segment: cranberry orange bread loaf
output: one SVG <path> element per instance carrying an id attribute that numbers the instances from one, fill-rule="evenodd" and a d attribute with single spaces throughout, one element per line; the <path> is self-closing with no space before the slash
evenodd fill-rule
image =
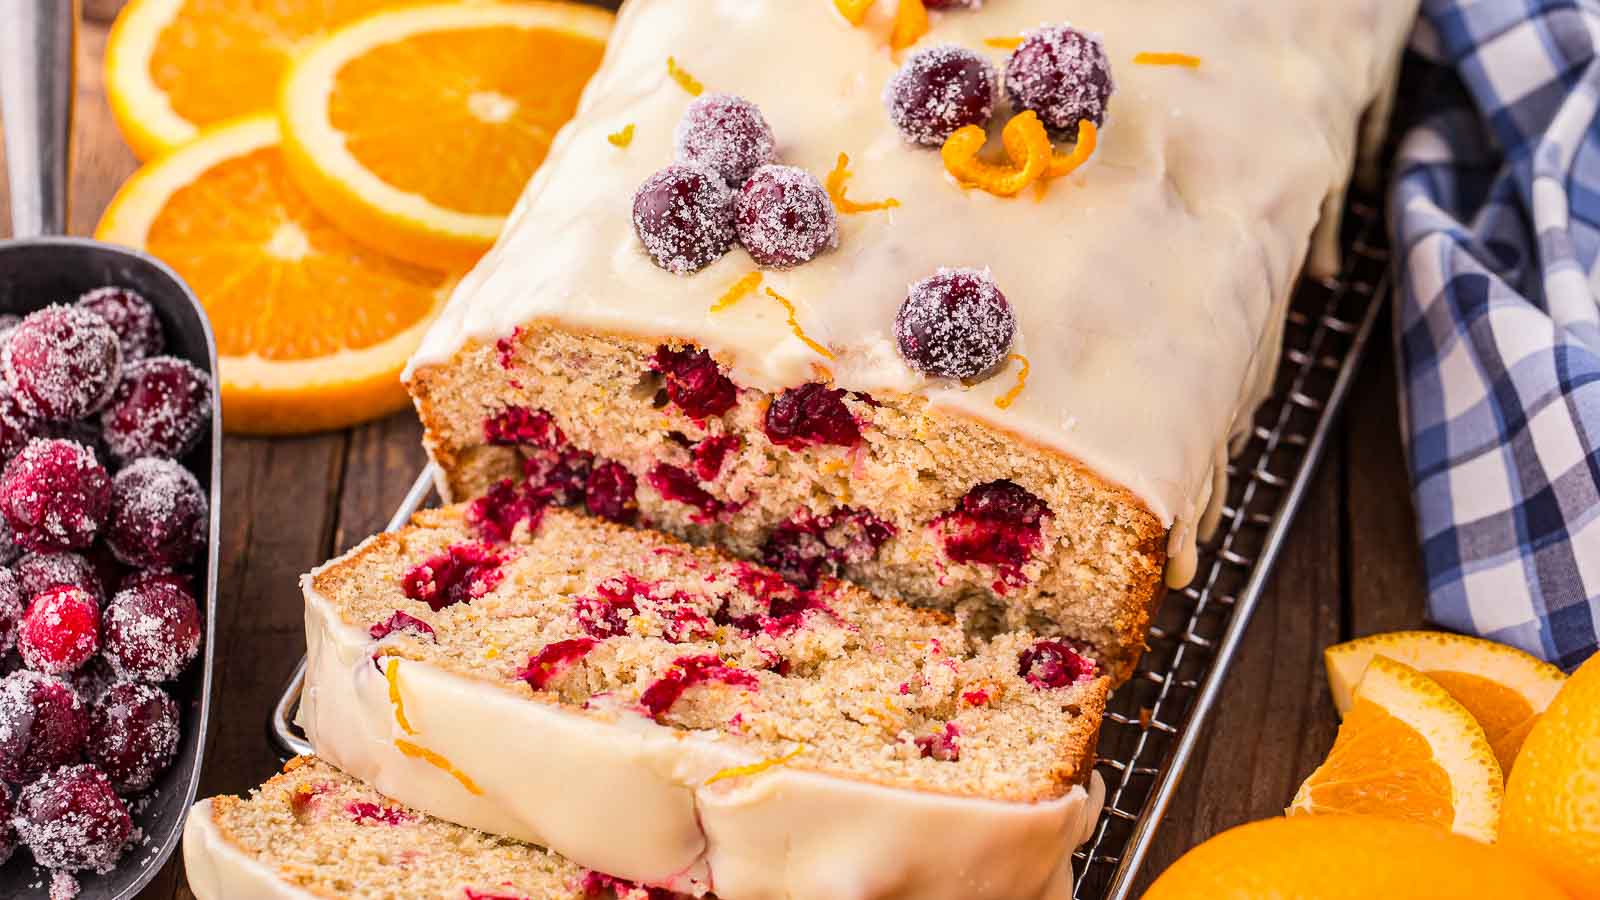
<path id="1" fill-rule="evenodd" d="M 1093 750 L 1109 682 L 1093 661 L 1062 641 L 1014 631 L 986 640 L 970 636 L 945 615 L 881 600 L 834 578 L 798 589 L 767 569 L 656 534 L 553 508 L 515 521 L 486 501 L 420 513 L 408 528 L 375 537 L 305 578 L 309 668 L 299 719 L 319 755 L 393 798 L 449 821 L 545 846 L 583 865 L 648 885 L 736 900 L 751 898 L 1021 898 L 1064 896 L 1071 848 L 1085 838 L 1100 805 Z M 485 540 L 485 521 L 498 532 L 509 540 Z"/>
<path id="2" fill-rule="evenodd" d="M 1222 497 L 1225 455 L 1271 384 L 1288 296 L 1319 224 L 1331 235 L 1366 108 L 1383 106 L 1416 0 L 1001 0 L 924 4 L 886 0 L 631 0 L 618 19 L 606 60 L 493 251 L 465 278 L 407 374 L 446 493 L 461 500 L 521 475 L 519 454 L 557 436 L 583 466 L 606 466 L 600 507 L 776 567 L 799 582 L 838 573 L 887 596 L 1084 641 L 1116 677 L 1131 670 L 1161 585 L 1187 582 L 1205 509 Z"/>

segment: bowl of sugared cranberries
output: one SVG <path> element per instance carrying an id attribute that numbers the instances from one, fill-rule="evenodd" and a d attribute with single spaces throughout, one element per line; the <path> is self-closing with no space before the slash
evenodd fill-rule
<path id="1" fill-rule="evenodd" d="M 0 896 L 43 900 L 73 893 L 87 900 L 133 898 L 154 876 L 177 844 L 195 789 L 204 742 L 211 668 L 210 623 L 215 617 L 220 428 L 214 341 L 202 310 L 181 282 L 160 264 L 129 271 L 105 267 L 90 242 L 49 238 L 0 245 L 0 470 Z"/>

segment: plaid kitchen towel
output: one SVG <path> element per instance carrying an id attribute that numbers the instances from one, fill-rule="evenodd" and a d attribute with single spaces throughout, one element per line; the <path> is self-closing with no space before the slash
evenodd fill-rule
<path id="1" fill-rule="evenodd" d="M 1570 670 L 1596 650 L 1600 628 L 1600 211 L 1600 0 L 1426 0 L 1412 48 L 1442 68 L 1419 102 L 1429 115 L 1402 140 L 1390 204 L 1401 288 L 1395 306 L 1395 336 L 1402 374 L 1402 408 L 1432 619 L 1442 626 L 1518 646 Z"/>

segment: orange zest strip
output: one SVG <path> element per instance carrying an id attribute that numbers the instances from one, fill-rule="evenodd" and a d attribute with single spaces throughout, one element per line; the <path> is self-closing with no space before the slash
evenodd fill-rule
<path id="1" fill-rule="evenodd" d="M 890 37 L 891 49 L 897 51 L 911 46 L 930 30 L 928 14 L 921 0 L 899 0 L 896 15 Z"/>
<path id="2" fill-rule="evenodd" d="M 708 785 L 725 779 L 755 775 L 772 768 L 786 764 L 794 759 L 806 750 L 805 744 L 799 744 L 792 751 L 779 757 L 767 759 L 752 764 L 727 768 L 720 770 L 706 779 L 704 784 Z"/>
<path id="3" fill-rule="evenodd" d="M 620 148 L 626 148 L 631 144 L 635 131 L 635 124 L 629 123 L 620 130 L 607 136 L 607 140 L 613 145 Z"/>
<path id="4" fill-rule="evenodd" d="M 710 312 L 719 312 L 732 306 L 759 286 L 762 280 L 762 274 L 758 271 L 752 271 L 734 282 L 710 308 Z"/>
<path id="5" fill-rule="evenodd" d="M 1017 380 L 1013 387 L 1005 394 L 994 401 L 995 405 L 1001 409 L 1009 408 L 1026 385 L 1031 366 L 1028 359 L 1024 355 L 1012 353 L 1007 356 L 1008 361 L 1013 360 L 1018 362 L 1021 366 L 1017 376 Z"/>
<path id="6" fill-rule="evenodd" d="M 984 38 L 983 43 L 988 46 L 1001 49 L 1016 49 L 1022 42 L 1025 38 L 1020 35 L 1014 36 Z"/>
<path id="7" fill-rule="evenodd" d="M 834 6 L 843 17 L 854 26 L 860 26 L 864 21 L 867 13 L 876 0 L 834 0 Z"/>
<path id="8" fill-rule="evenodd" d="M 393 742 L 397 749 L 406 756 L 423 760 L 455 778 L 471 794 L 481 796 L 484 792 L 472 779 L 459 770 L 444 757 L 428 749 L 404 740 L 398 739 Z"/>
<path id="9" fill-rule="evenodd" d="M 832 360 L 836 357 L 830 350 L 807 335 L 797 321 L 797 313 L 793 303 L 769 287 L 765 291 L 786 310 L 788 324 L 794 334 L 809 347 L 826 359 Z"/>
<path id="10" fill-rule="evenodd" d="M 385 677 L 388 683 L 388 696 L 393 707 L 396 720 L 404 732 L 411 735 L 417 734 L 405 715 L 403 701 L 398 682 L 398 671 L 399 659 L 395 657 L 389 657 L 385 670 Z"/>
<path id="11" fill-rule="evenodd" d="M 1170 52 L 1141 52 L 1136 54 L 1133 60 L 1134 64 L 1158 66 L 1179 66 L 1191 68 L 1198 68 L 1201 64 L 1200 57 L 1184 53 Z"/>
<path id="12" fill-rule="evenodd" d="M 847 214 L 875 211 L 898 207 L 900 201 L 891 197 L 882 201 L 870 202 L 858 202 L 848 199 L 846 195 L 846 182 L 851 174 L 848 168 L 849 158 L 847 154 L 840 153 L 835 167 L 828 175 L 825 182 L 828 193 L 838 211 Z"/>
<path id="13" fill-rule="evenodd" d="M 1047 132 L 1032 110 L 1014 116 L 1005 126 L 1001 137 L 1013 164 L 1009 166 L 990 164 L 977 158 L 988 138 L 984 128 L 974 125 L 964 126 L 949 137 L 941 149 L 941 156 L 947 171 L 965 184 L 973 185 L 998 196 L 1013 196 L 1044 175 L 1051 161 L 1053 150 Z"/>
<path id="14" fill-rule="evenodd" d="M 700 96 L 705 88 L 700 82 L 685 70 L 681 68 L 674 57 L 669 56 L 666 63 L 669 76 L 681 87 L 692 96 Z"/>
<path id="15" fill-rule="evenodd" d="M 1093 154 L 1097 145 L 1098 128 L 1092 120 L 1080 120 L 1076 144 L 1072 151 L 1066 154 L 1054 154 L 1046 172 L 1046 178 L 1062 177 L 1070 174 L 1086 162 Z"/>

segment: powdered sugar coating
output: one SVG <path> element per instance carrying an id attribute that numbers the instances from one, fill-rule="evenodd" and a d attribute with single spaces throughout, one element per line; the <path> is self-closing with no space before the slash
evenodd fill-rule
<path id="1" fill-rule="evenodd" d="M 208 520 L 207 498 L 197 479 L 184 467 L 170 460 L 143 457 L 117 473 L 113 480 L 111 516 L 107 522 L 105 540 L 113 555 L 124 564 L 146 568 L 177 568 L 188 564 L 204 545 Z"/>
<path id="2" fill-rule="evenodd" d="M 0 476 L 0 509 L 13 530 L 17 543 L 30 550 L 50 551 L 85 547 L 92 543 L 110 510 L 110 478 L 92 450 L 78 443 L 62 439 L 35 439 L 7 464 Z"/>
<path id="3" fill-rule="evenodd" d="M 30 414 L 47 419 L 77 419 L 97 410 L 108 401 L 122 371 L 122 356 L 116 333 L 103 319 L 91 312 L 73 306 L 56 305 L 31 313 L 13 330 L 0 353 L 0 365 L 9 388 Z"/>
<path id="4" fill-rule="evenodd" d="M 986 126 L 992 115 L 997 92 L 998 74 L 991 61 L 974 51 L 947 43 L 914 52 L 885 84 L 883 101 L 892 123 L 909 142 L 937 148 L 955 131 L 967 125 Z"/>
<path id="5" fill-rule="evenodd" d="M 90 718 L 91 725 L 87 747 L 88 758 L 105 772 L 117 792 L 124 795 L 143 791 L 170 765 L 176 753 L 180 737 L 179 710 L 174 700 L 158 686 L 124 681 L 109 688 L 94 706 Z"/>
<path id="6" fill-rule="evenodd" d="M 911 367 L 928 375 L 952 378 L 972 378 L 988 371 L 1003 361 L 1010 349 L 1015 333 L 1015 318 L 1007 301 L 987 270 L 947 268 L 912 285 L 895 319 L 895 335 L 901 355 Z"/>
<path id="7" fill-rule="evenodd" d="M 716 170 L 708 166 L 685 163 L 674 163 L 650 176 L 640 187 L 634 197 L 632 219 L 635 231 L 645 249 L 658 266 L 678 275 L 691 274 L 715 261 L 730 249 L 735 239 L 734 212 L 734 194 Z"/>
<path id="8" fill-rule="evenodd" d="M 194 446 L 203 434 L 211 413 L 212 381 L 211 376 L 189 362 L 170 356 L 160 356 L 139 361 L 129 366 L 110 403 L 100 417 L 104 440 L 113 458 L 121 463 L 145 456 L 172 458 L 181 456 Z"/>
<path id="9" fill-rule="evenodd" d="M 107 286 L 92 290 L 81 296 L 77 302 L 78 306 L 97 315 L 105 321 L 117 335 L 125 364 L 157 355 L 165 349 L 165 335 L 153 305 L 141 294 L 131 289 L 113 286 Z"/>
<path id="10" fill-rule="evenodd" d="M 116 673 L 123 678 L 154 683 L 169 681 L 179 676 L 198 653 L 201 640 L 201 621 L 195 598 L 171 581 L 148 579 L 119 591 L 106 607 L 104 615 L 104 656 Z"/>
<path id="11" fill-rule="evenodd" d="M 1099 37 L 1063 24 L 1045 26 L 1028 33 L 1008 61 L 1005 72 L 1005 87 L 1012 106 L 1019 110 L 1032 110 L 1055 136 L 1075 140 L 1079 122 L 1089 120 L 1100 126 L 1104 124 L 1109 100 L 1114 88 L 1109 61 Z"/>
<path id="12" fill-rule="evenodd" d="M 76 761 L 82 752 L 88 728 L 88 712 L 78 693 L 64 680 L 29 670 L 17 670 L 0 681 L 0 779 L 13 783 L 25 783 L 56 767 Z"/>
<path id="13" fill-rule="evenodd" d="M 838 244 L 838 228 L 836 211 L 827 192 L 814 176 L 799 167 L 768 164 L 757 169 L 738 192 L 736 204 L 736 225 L 739 241 L 758 265 L 771 268 L 789 268 L 805 263 Z"/>
<path id="14" fill-rule="evenodd" d="M 72 585 L 86 590 L 98 600 L 104 600 L 104 588 L 92 563 L 80 554 L 72 552 L 30 552 L 23 555 L 15 564 L 14 571 L 24 598 L 30 598 L 58 585 Z"/>
<path id="15" fill-rule="evenodd" d="M 724 93 L 707 93 L 689 103 L 675 130 L 676 159 L 681 162 L 708 166 L 717 171 L 730 187 L 740 186 L 758 167 L 776 160 L 775 139 L 772 130 L 757 106 L 744 98 Z"/>
<path id="16" fill-rule="evenodd" d="M 39 864 L 54 870 L 108 872 L 116 863 L 133 833 L 132 822 L 125 805 L 115 792 L 107 776 L 94 766 L 82 764 L 57 769 L 25 788 L 20 795 L 15 822 L 19 838 L 28 846 Z"/>
<path id="17" fill-rule="evenodd" d="M 100 614 L 96 599 L 81 588 L 63 585 L 51 588 L 32 598 L 24 615 L 17 637 L 18 650 L 25 664 L 31 669 L 48 674 L 61 675 L 74 671 L 89 661 L 100 650 Z"/>

